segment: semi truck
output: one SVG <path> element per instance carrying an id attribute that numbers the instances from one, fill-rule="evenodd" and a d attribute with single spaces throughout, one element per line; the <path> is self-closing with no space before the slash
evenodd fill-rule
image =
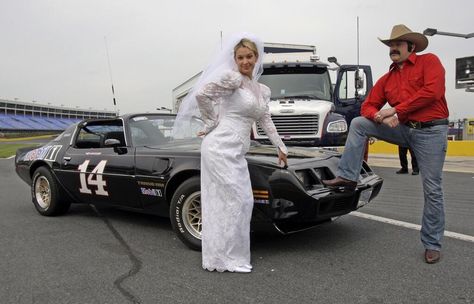
<path id="1" fill-rule="evenodd" d="M 314 45 L 306 45 L 275 43 L 264 43 L 264 72 L 258 81 L 270 87 L 272 93 L 270 98 L 269 107 L 272 119 L 283 141 L 288 145 L 321 146 L 343 146 L 347 137 L 348 129 L 351 120 L 360 114 L 360 107 L 372 86 L 372 78 L 370 66 L 362 65 L 340 65 L 333 56 L 330 60 L 336 67 L 330 67 L 329 63 L 321 62 Z M 173 90 L 173 107 L 176 112 L 180 103 L 200 75 L 198 73 Z M 258 123 L 253 125 L 251 137 L 255 140 L 266 144 L 270 141 Z M 335 84 L 331 80 L 331 73 L 335 78 Z"/>

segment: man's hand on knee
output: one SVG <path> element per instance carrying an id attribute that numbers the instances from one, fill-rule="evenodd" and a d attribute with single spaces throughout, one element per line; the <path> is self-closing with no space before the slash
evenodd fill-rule
<path id="1" fill-rule="evenodd" d="M 392 115 L 394 116 L 387 117 L 383 119 L 382 123 L 392 128 L 397 127 L 399 125 L 399 121 L 397 115 Z"/>
<path id="2" fill-rule="evenodd" d="M 379 118 L 381 123 L 385 118 L 390 117 L 396 114 L 396 109 L 394 108 L 389 108 L 387 109 L 383 109 L 374 114 L 376 115 L 375 116 L 374 115 L 376 122 Z"/>

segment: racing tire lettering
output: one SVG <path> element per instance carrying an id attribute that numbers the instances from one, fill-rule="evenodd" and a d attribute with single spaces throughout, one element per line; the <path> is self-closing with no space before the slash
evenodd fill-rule
<path id="1" fill-rule="evenodd" d="M 201 250 L 200 225 L 200 181 L 199 177 L 192 177 L 182 183 L 177 189 L 172 198 L 170 208 L 170 217 L 172 226 L 178 238 L 189 248 L 195 250 Z"/>

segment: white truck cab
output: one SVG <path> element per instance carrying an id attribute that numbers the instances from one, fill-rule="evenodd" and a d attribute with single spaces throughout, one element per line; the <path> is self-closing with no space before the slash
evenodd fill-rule
<path id="1" fill-rule="evenodd" d="M 361 94 L 361 88 L 351 90 L 359 96 L 353 100 L 349 98 L 348 89 L 348 74 L 351 70 L 360 74 L 368 76 L 366 83 L 372 85 L 370 66 L 367 73 L 362 69 L 352 66 L 341 66 L 335 70 L 342 77 L 337 77 L 339 82 L 333 86 L 329 73 L 331 69 L 328 64 L 319 61 L 315 47 L 310 45 L 301 45 L 273 43 L 264 43 L 264 73 L 258 80 L 269 87 L 272 91 L 269 107 L 273 122 L 284 142 L 291 145 L 328 146 L 343 146 L 347 137 L 348 125 L 352 118 L 359 115 L 361 103 L 366 96 Z M 267 143 L 269 139 L 257 123 L 253 128 L 252 136 L 255 140 Z M 344 114 L 354 115 L 347 119 Z M 358 81 L 359 87 L 363 81 Z M 339 91 L 335 94 L 335 89 Z M 367 88 L 364 93 L 368 92 Z"/>

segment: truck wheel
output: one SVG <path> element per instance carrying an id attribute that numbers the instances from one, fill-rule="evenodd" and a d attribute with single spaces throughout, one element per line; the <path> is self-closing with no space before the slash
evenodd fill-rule
<path id="1" fill-rule="evenodd" d="M 32 200 L 37 210 L 41 215 L 48 216 L 53 216 L 63 214 L 67 212 L 70 206 L 70 202 L 66 198 L 59 187 L 60 187 L 49 169 L 44 166 L 40 167 L 34 172 L 31 186 L 32 196 Z"/>
<path id="2" fill-rule="evenodd" d="M 201 195 L 200 188 L 200 181 L 199 177 L 192 177 L 181 184 L 177 189 L 172 198 L 170 208 L 170 218 L 173 229 L 179 238 L 185 245 L 194 250 L 201 250 L 201 225 L 202 221 L 201 214 L 201 203 L 200 199 Z"/>

